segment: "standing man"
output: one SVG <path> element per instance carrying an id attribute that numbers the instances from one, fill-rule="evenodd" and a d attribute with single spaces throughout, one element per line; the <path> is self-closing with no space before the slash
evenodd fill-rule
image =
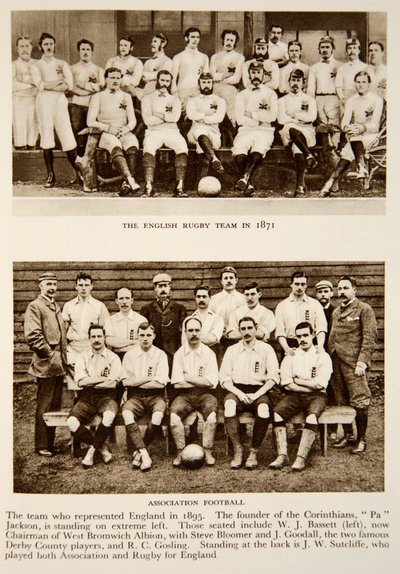
<path id="1" fill-rule="evenodd" d="M 384 57 L 384 47 L 381 42 L 373 41 L 368 44 L 368 56 L 369 66 L 366 68 L 371 77 L 372 81 L 371 91 L 383 98 L 386 102 L 387 73 L 387 68 L 383 61 Z"/>
<path id="2" fill-rule="evenodd" d="M 284 30 L 282 25 L 272 24 L 269 30 L 268 53 L 270 59 L 277 63 L 280 68 L 286 64 L 288 60 L 288 45 L 282 41 L 283 32 Z"/>
<path id="3" fill-rule="evenodd" d="M 333 285 L 331 281 L 325 279 L 318 282 L 315 286 L 316 298 L 319 302 L 323 308 L 325 315 L 327 323 L 327 336 L 325 341 L 324 348 L 327 349 L 328 338 L 330 330 L 331 317 L 334 310 L 334 308 L 331 303 L 331 300 L 334 294 Z"/>
<path id="4" fill-rule="evenodd" d="M 104 86 L 104 70 L 92 62 L 92 56 L 94 48 L 94 43 L 86 39 L 80 39 L 77 44 L 77 49 L 79 53 L 79 61 L 71 66 L 73 78 L 73 96 L 69 108 L 72 128 L 77 142 L 77 148 L 78 156 L 84 156 L 87 136 L 79 135 L 80 131 L 87 127 L 87 113 L 92 94 L 99 92 Z"/>
<path id="5" fill-rule="evenodd" d="M 93 288 L 93 281 L 91 275 L 86 272 L 79 272 L 76 277 L 75 288 L 78 294 L 75 298 L 65 303 L 62 311 L 62 315 L 67 331 L 67 338 L 68 344 L 67 351 L 69 374 L 68 381 L 68 388 L 78 390 L 77 386 L 73 383 L 75 363 L 78 355 L 90 348 L 90 342 L 88 334 L 89 327 L 93 324 L 104 325 L 109 313 L 104 303 L 92 297 L 91 292 Z"/>
<path id="6" fill-rule="evenodd" d="M 48 33 L 43 33 L 39 40 L 40 49 L 43 54 L 41 59 L 36 64 L 41 77 L 41 86 L 36 99 L 36 108 L 39 125 L 40 139 L 40 146 L 43 150 L 44 159 L 47 171 L 47 179 L 45 183 L 46 188 L 54 187 L 56 180 L 53 166 L 54 160 L 53 151 L 55 144 L 54 132 L 56 132 L 62 146 L 62 150 L 66 152 L 67 158 L 74 170 L 79 181 L 82 182 L 82 176 L 75 162 L 77 157 L 76 141 L 72 129 L 68 109 L 66 94 L 73 90 L 73 78 L 71 70 L 66 62 L 55 58 L 55 50 L 56 42 L 54 36 Z"/>
<path id="7" fill-rule="evenodd" d="M 104 443 L 109 435 L 115 416 L 118 411 L 118 406 L 115 400 L 115 389 L 120 379 L 121 369 L 121 363 L 119 357 L 105 346 L 105 333 L 103 325 L 93 324 L 89 326 L 88 334 L 90 347 L 77 356 L 74 380 L 78 388 L 82 389 L 68 416 L 67 425 L 75 440 L 81 440 L 90 446 L 81 464 L 86 468 L 93 467 L 95 454 L 99 452 L 103 460 L 107 464 L 111 461 L 112 455 Z M 102 419 L 95 432 L 94 436 L 86 426 L 96 414 L 100 414 Z"/>
<path id="8" fill-rule="evenodd" d="M 340 152 L 340 159 L 330 177 L 324 185 L 320 193 L 321 197 L 327 197 L 331 195 L 334 186 L 342 175 L 347 171 L 350 166 L 352 161 L 355 160 L 357 173 L 356 178 L 362 180 L 369 175 L 365 162 L 365 150 L 376 138 L 379 131 L 380 123 L 382 115 L 384 103 L 381 97 L 370 91 L 371 79 L 367 70 L 363 70 L 355 76 L 356 94 L 348 99 L 345 105 L 345 109 L 341 124 L 347 139 L 347 143 Z"/>
<path id="9" fill-rule="evenodd" d="M 223 359 L 220 371 L 220 384 L 227 392 L 224 402 L 224 411 L 226 431 L 233 445 L 234 456 L 230 464 L 231 469 L 237 469 L 241 467 L 243 460 L 243 448 L 240 438 L 238 413 L 245 411 L 251 411 L 255 417 L 250 451 L 244 466 L 250 470 L 258 466 L 257 454 L 268 428 L 271 414 L 271 403 L 267 392 L 279 383 L 279 365 L 273 348 L 269 344 L 256 340 L 257 324 L 252 317 L 242 317 L 239 322 L 239 330 L 243 339 L 227 349 Z"/>
<path id="10" fill-rule="evenodd" d="M 374 311 L 369 305 L 358 300 L 356 296 L 357 287 L 356 280 L 351 276 L 342 276 L 338 281 L 337 292 L 341 304 L 333 311 L 331 329 L 328 344 L 328 350 L 331 355 L 333 364 L 333 376 L 332 387 L 338 405 L 350 404 L 356 411 L 357 443 L 351 454 L 362 454 L 366 448 L 366 434 L 371 393 L 368 386 L 366 372 L 371 362 L 377 339 L 377 326 Z M 353 442 L 351 432 L 351 425 L 343 425 L 345 433 L 344 437 L 333 446 L 337 448 L 343 448 Z"/>
<path id="11" fill-rule="evenodd" d="M 306 89 L 308 80 L 309 66 L 301 61 L 302 51 L 302 45 L 300 41 L 293 40 L 288 43 L 288 50 L 289 60 L 287 64 L 280 69 L 279 90 L 280 95 L 284 95 L 290 92 L 289 79 L 290 74 L 294 69 L 298 69 L 302 71 L 304 75 L 304 84 L 303 89 Z"/>
<path id="12" fill-rule="evenodd" d="M 169 364 L 171 368 L 174 354 L 181 344 L 181 330 L 183 322 L 187 314 L 185 307 L 171 299 L 170 295 L 172 279 L 167 273 L 159 273 L 154 276 L 152 280 L 155 292 L 156 300 L 143 306 L 140 313 L 154 326 L 156 335 L 154 341 L 154 345 L 167 353 Z"/>
<path id="13" fill-rule="evenodd" d="M 280 131 L 281 138 L 285 146 L 290 146 L 293 154 L 296 168 L 296 183 L 295 196 L 304 194 L 306 190 L 305 181 L 305 175 L 306 169 L 313 169 L 317 166 L 317 162 L 309 149 L 316 145 L 315 129 L 313 123 L 317 117 L 317 106 L 314 98 L 303 92 L 303 88 L 305 83 L 305 77 L 303 71 L 299 69 L 294 69 L 290 74 L 289 79 L 290 93 L 278 100 L 278 121 L 283 127 Z"/>
<path id="14" fill-rule="evenodd" d="M 173 197 L 188 197 L 183 188 L 187 166 L 188 149 L 186 141 L 178 129 L 177 123 L 181 114 L 181 102 L 179 98 L 171 93 L 172 76 L 169 71 L 161 70 L 157 73 L 156 90 L 142 99 L 142 114 L 143 120 L 147 127 L 143 144 L 143 164 L 145 180 L 145 196 L 154 196 L 153 184 L 155 169 L 155 158 L 157 149 L 164 145 L 172 149 L 175 153 L 176 184 L 173 193 Z"/>
<path id="15" fill-rule="evenodd" d="M 145 321 L 138 326 L 138 344 L 129 350 L 124 356 L 122 365 L 123 367 L 121 379 L 127 390 L 127 399 L 122 408 L 122 414 L 126 427 L 127 437 L 131 442 L 135 450 L 133 454 L 132 466 L 144 471 L 150 470 L 152 462 L 146 447 L 161 428 L 161 424 L 166 408 L 164 393 L 165 387 L 169 380 L 168 373 L 168 359 L 166 353 L 154 346 L 155 332 L 153 325 Z M 146 435 L 143 439 L 137 420 L 146 413 L 151 414 L 151 420 L 146 430 Z"/>
<path id="16" fill-rule="evenodd" d="M 35 65 L 37 61 L 31 58 L 32 48 L 32 43 L 30 39 L 24 36 L 17 37 L 16 45 L 18 56 L 16 60 L 12 62 L 12 82 L 13 104 L 13 141 L 14 149 L 19 150 L 34 149 L 36 145 L 38 137 L 38 125 L 35 108 L 36 97 L 38 90 L 41 86 L 41 79 L 39 71 Z"/>
<path id="17" fill-rule="evenodd" d="M 192 411 L 199 410 L 204 418 L 204 426 L 202 442 L 205 454 L 205 461 L 208 466 L 212 466 L 216 463 L 212 453 L 217 423 L 218 402 L 214 392 L 218 384 L 218 367 L 215 353 L 206 345 L 201 342 L 201 333 L 202 325 L 200 320 L 195 317 L 188 317 L 184 322 L 183 327 L 187 342 L 178 349 L 174 356 L 171 382 L 178 393 L 171 404 L 170 426 L 172 435 L 177 449 L 177 454 L 173 462 L 174 467 L 180 466 L 182 459 L 181 453 L 185 445 L 185 432 L 183 422 Z"/>
<path id="18" fill-rule="evenodd" d="M 186 46 L 183 51 L 175 55 L 172 61 L 172 73 L 173 79 L 172 92 L 177 91 L 183 107 L 185 108 L 188 97 L 197 95 L 199 92 L 198 79 L 200 74 L 209 72 L 209 60 L 206 54 L 199 52 L 198 47 L 200 42 L 201 34 L 200 30 L 195 27 L 190 27 L 185 31 L 184 36 Z"/>
<path id="19" fill-rule="evenodd" d="M 115 296 L 115 301 L 119 309 L 119 311 L 106 318 L 104 325 L 106 334 L 106 341 L 107 347 L 111 348 L 122 360 L 125 353 L 135 347 L 138 343 L 138 328 L 140 324 L 146 322 L 146 318 L 132 309 L 134 301 L 133 291 L 127 288 L 123 287 L 116 291 Z"/>
<path id="20" fill-rule="evenodd" d="M 340 101 L 343 113 L 345 104 L 349 97 L 356 93 L 355 82 L 355 77 L 358 72 L 367 69 L 367 64 L 359 59 L 360 51 L 360 41 L 355 38 L 346 39 L 346 52 L 348 61 L 341 66 L 338 69 L 335 81 L 336 91 Z"/>
<path id="21" fill-rule="evenodd" d="M 136 88 L 136 96 L 141 100 L 144 96 L 153 92 L 156 88 L 157 73 L 162 70 L 171 72 L 172 68 L 172 60 L 165 54 L 165 50 L 168 40 L 164 34 L 160 33 L 155 33 L 151 41 L 151 47 L 152 57 L 146 60 L 143 67 L 142 80 L 143 88 Z"/>
<path id="22" fill-rule="evenodd" d="M 143 69 L 143 65 L 140 59 L 136 58 L 132 54 L 134 46 L 134 39 L 130 36 L 125 36 L 120 38 L 119 43 L 118 54 L 107 61 L 106 68 L 117 68 L 122 74 L 120 86 L 121 90 L 129 94 L 133 99 L 137 94 L 137 88 L 139 85 L 142 77 Z"/>
<path id="23" fill-rule="evenodd" d="M 35 420 L 35 451 L 42 456 L 52 456 L 54 451 L 55 427 L 47 427 L 43 419 L 43 414 L 48 411 L 59 410 L 61 406 L 64 376 L 66 372 L 66 335 L 60 309 L 54 298 L 57 291 L 57 278 L 53 272 L 44 272 L 38 278 L 38 282 L 40 293 L 38 297 L 28 305 L 24 320 L 24 333 L 26 342 L 33 353 L 32 361 L 28 372 L 37 379 L 37 398 Z"/>
<path id="24" fill-rule="evenodd" d="M 200 339 L 202 343 L 211 347 L 218 344 L 222 336 L 224 328 L 224 321 L 222 317 L 210 309 L 210 293 L 211 291 L 209 287 L 205 285 L 198 285 L 194 290 L 196 309 L 189 317 L 200 319 L 202 326 Z M 183 329 L 182 336 L 182 345 L 187 342 L 186 334 Z"/>
<path id="25" fill-rule="evenodd" d="M 332 360 L 326 352 L 320 352 L 313 344 L 313 332 L 312 325 L 308 322 L 300 322 L 295 329 L 295 334 L 299 344 L 293 355 L 286 355 L 281 365 L 281 381 L 280 385 L 285 391 L 285 395 L 274 408 L 274 432 L 276 440 L 278 457 L 268 466 L 272 469 L 280 469 L 289 463 L 287 452 L 287 439 L 285 422 L 299 412 L 305 412 L 305 425 L 302 432 L 295 462 L 292 466 L 292 470 L 301 472 L 305 468 L 308 455 L 316 437 L 318 429 L 318 418 L 326 407 L 326 391 L 332 371 Z"/>
<path id="26" fill-rule="evenodd" d="M 245 316 L 253 318 L 257 324 L 256 338 L 267 343 L 276 327 L 275 317 L 273 312 L 260 304 L 260 299 L 262 295 L 262 291 L 256 282 L 248 283 L 244 288 L 244 295 L 246 299 L 246 304 L 237 307 L 230 315 L 227 332 L 228 338 L 237 341 L 241 339 L 242 335 L 239 329 L 239 322 L 241 318 Z"/>
<path id="27" fill-rule="evenodd" d="M 246 196 L 252 195 L 255 187 L 249 182 L 256 167 L 272 146 L 274 135 L 274 127 L 270 124 L 277 119 L 277 96 L 275 92 L 263 84 L 264 69 L 262 63 L 254 62 L 249 65 L 249 74 L 251 86 L 238 93 L 236 97 L 236 116 L 239 129 L 234 141 L 232 152 L 238 166 L 241 176 L 235 185 L 235 190 L 243 191 Z"/>
<path id="28" fill-rule="evenodd" d="M 249 77 L 249 68 L 252 63 L 262 63 L 264 71 L 263 80 L 263 84 L 268 86 L 271 90 L 277 90 L 279 83 L 279 69 L 278 64 L 269 58 L 267 41 L 263 38 L 257 38 L 254 43 L 254 48 L 253 57 L 244 63 L 243 68 L 242 80 L 245 88 L 251 87 L 251 81 Z"/>
<path id="29" fill-rule="evenodd" d="M 222 174 L 224 171 L 222 164 L 215 154 L 215 150 L 220 148 L 221 144 L 221 136 L 219 125 L 224 120 L 226 109 L 226 103 L 224 99 L 218 96 L 213 93 L 213 76 L 209 73 L 202 73 L 199 78 L 199 82 L 200 94 L 188 99 L 186 112 L 188 119 L 192 120 L 192 125 L 188 134 L 188 142 L 196 145 L 196 150 L 198 154 L 203 154 L 217 174 Z"/>
<path id="30" fill-rule="evenodd" d="M 299 270 L 294 272 L 291 277 L 291 292 L 289 296 L 278 304 L 275 311 L 276 325 L 275 335 L 285 354 L 293 356 L 298 345 L 298 341 L 295 334 L 295 329 L 298 324 L 305 321 L 310 323 L 317 340 L 317 349 L 323 353 L 327 330 L 327 323 L 323 309 L 320 303 L 315 299 L 306 294 L 308 279 L 307 274 L 303 271 Z"/>

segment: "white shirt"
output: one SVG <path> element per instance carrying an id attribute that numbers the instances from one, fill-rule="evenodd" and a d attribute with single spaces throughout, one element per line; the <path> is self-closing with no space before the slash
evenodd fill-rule
<path id="1" fill-rule="evenodd" d="M 98 66 L 91 62 L 87 63 L 80 61 L 71 66 L 71 70 L 73 75 L 74 84 L 73 88 L 74 92 L 72 103 L 87 107 L 89 106 L 90 99 L 94 92 L 90 88 L 97 85 L 98 91 L 104 84 L 104 70 Z"/>
<path id="2" fill-rule="evenodd" d="M 193 349 L 187 344 L 181 346 L 174 355 L 171 382 L 173 385 L 184 382 L 184 373 L 194 376 L 205 377 L 211 385 L 211 388 L 215 389 L 218 383 L 218 369 L 216 355 L 207 345 L 201 343 L 197 349 Z M 188 388 L 192 387 L 201 388 L 186 382 Z M 208 387 L 201 387 L 206 391 Z"/>
<path id="3" fill-rule="evenodd" d="M 276 93 L 265 85 L 261 85 L 259 88 L 255 89 L 249 87 L 241 91 L 236 95 L 235 110 L 237 122 L 239 126 L 255 128 L 261 128 L 270 127 L 271 122 L 275 121 L 277 117 L 277 97 Z"/>
<path id="4" fill-rule="evenodd" d="M 275 44 L 269 40 L 268 43 L 268 53 L 269 59 L 274 60 L 272 61 L 287 60 L 288 58 L 288 46 L 284 41 L 279 41 Z"/>
<path id="5" fill-rule="evenodd" d="M 13 95 L 31 97 L 36 95 L 41 83 L 41 78 L 40 73 L 36 65 L 37 61 L 31 58 L 30 60 L 26 61 L 19 57 L 14 61 L 12 63 L 12 87 Z"/>
<path id="6" fill-rule="evenodd" d="M 383 99 L 379 96 L 372 92 L 368 92 L 363 95 L 356 94 L 348 99 L 345 105 L 345 109 L 342 121 L 342 128 L 347 125 L 354 123 L 364 125 L 366 129 L 366 133 L 378 133 L 383 107 Z"/>
<path id="7" fill-rule="evenodd" d="M 189 98 L 187 102 L 187 107 L 186 109 L 187 117 L 192 120 L 194 124 L 218 125 L 223 121 L 226 111 L 226 101 L 222 98 L 214 94 L 204 95 L 199 93 L 199 95 Z"/>
<path id="8" fill-rule="evenodd" d="M 209 305 L 209 309 L 222 317 L 224 322 L 225 331 L 228 326 L 230 314 L 238 307 L 246 303 L 246 299 L 243 294 L 235 290 L 229 292 L 221 289 L 221 291 L 211 296 Z"/>
<path id="9" fill-rule="evenodd" d="M 122 58 L 122 57 L 118 55 L 109 59 L 106 64 L 106 69 L 110 67 L 115 67 L 121 70 L 122 75 L 121 88 L 130 86 L 134 87 L 138 86 L 141 80 L 143 71 L 143 66 L 142 61 L 132 55 L 127 56 Z"/>
<path id="10" fill-rule="evenodd" d="M 282 94 L 288 93 L 290 92 L 289 79 L 290 74 L 294 69 L 298 69 L 303 71 L 305 78 L 304 85 L 304 89 L 306 89 L 308 81 L 308 77 L 310 66 L 300 61 L 295 63 L 289 61 L 285 66 L 280 69 L 279 90 Z"/>
<path id="11" fill-rule="evenodd" d="M 275 311 L 276 325 L 275 337 L 295 338 L 295 327 L 301 322 L 307 321 L 312 325 L 317 336 L 321 332 L 327 332 L 327 323 L 324 311 L 320 303 L 315 299 L 306 295 L 299 300 L 295 299 L 292 293 L 285 299 L 278 304 Z"/>
<path id="12" fill-rule="evenodd" d="M 263 79 L 263 84 L 266 85 L 273 90 L 277 90 L 279 83 L 279 68 L 277 64 L 269 58 L 263 61 L 264 74 Z M 254 57 L 253 59 L 246 61 L 243 66 L 243 70 L 242 79 L 244 87 L 247 88 L 252 86 L 249 75 L 249 67 L 252 62 L 256 63 L 257 61 Z"/>
<path id="13" fill-rule="evenodd" d="M 243 340 L 227 348 L 222 361 L 220 372 L 220 383 L 223 388 L 227 383 L 262 386 L 268 380 L 273 380 L 277 385 L 279 382 L 279 367 L 277 358 L 274 350 L 270 345 L 261 341 L 255 341 L 253 347 L 245 347 Z"/>
<path id="14" fill-rule="evenodd" d="M 86 300 L 81 300 L 77 297 L 65 303 L 62 312 L 63 320 L 69 325 L 67 333 L 67 341 L 85 341 L 89 339 L 88 332 L 89 326 L 92 324 L 104 325 L 105 321 L 109 315 L 109 313 L 104 303 L 94 298 L 90 295 Z"/>
<path id="15" fill-rule="evenodd" d="M 307 93 L 312 96 L 323 95 L 336 95 L 336 87 L 335 83 L 338 70 L 343 64 L 331 57 L 329 60 L 319 62 L 311 66 L 309 73 Z"/>
<path id="16" fill-rule="evenodd" d="M 94 353 L 91 348 L 78 355 L 76 361 L 74 379 L 78 386 L 80 381 L 87 377 L 92 377 L 107 376 L 107 380 L 94 386 L 89 386 L 86 388 L 107 389 L 111 389 L 115 388 L 120 378 L 121 370 L 121 362 L 118 356 L 110 350 L 104 347 L 101 353 Z M 104 375 L 105 369 L 107 370 L 107 375 Z"/>
<path id="17" fill-rule="evenodd" d="M 301 125 L 310 124 L 316 120 L 317 116 L 317 107 L 315 98 L 303 92 L 298 92 L 297 94 L 290 92 L 278 100 L 278 120 L 279 124 L 284 125 L 290 123 Z M 291 117 L 288 113 L 295 113 L 295 118 Z"/>
<path id="18" fill-rule="evenodd" d="M 300 348 L 296 348 L 294 356 L 286 355 L 281 364 L 281 386 L 285 386 L 295 382 L 294 379 L 295 377 L 307 380 L 311 380 L 316 383 L 324 389 L 327 388 L 332 372 L 332 362 L 330 356 L 325 352 L 317 352 L 316 346 L 312 346 L 307 352 Z"/>
<path id="19" fill-rule="evenodd" d="M 48 59 L 43 56 L 40 60 L 36 61 L 35 64 L 39 70 L 43 82 L 48 82 L 62 79 L 67 85 L 69 90 L 72 91 L 73 87 L 73 78 L 71 69 L 65 61 L 54 58 Z M 47 91 L 53 91 L 51 90 L 44 90 Z M 61 93 L 60 91 L 55 93 Z"/>
<path id="20" fill-rule="evenodd" d="M 115 313 L 107 318 L 104 325 L 106 333 L 106 337 L 113 337 L 121 339 L 128 339 L 132 341 L 137 340 L 137 334 L 138 326 L 142 323 L 147 322 L 147 319 L 142 315 L 130 309 L 128 314 L 126 316 L 120 312 Z"/>
<path id="21" fill-rule="evenodd" d="M 210 62 L 210 73 L 213 75 L 214 81 L 220 83 L 228 85 L 238 85 L 242 76 L 242 68 L 245 60 L 244 56 L 235 50 L 229 51 L 224 50 L 212 55 Z"/>
<path id="22" fill-rule="evenodd" d="M 191 95 L 198 93 L 198 79 L 201 73 L 207 73 L 209 68 L 209 62 L 208 57 L 206 54 L 199 52 L 197 48 L 194 49 L 186 47 L 183 51 L 175 55 L 172 61 L 173 91 L 177 89 L 181 99 L 184 99 Z"/>
<path id="23" fill-rule="evenodd" d="M 355 77 L 357 73 L 364 70 L 367 68 L 367 64 L 358 59 L 355 61 L 349 61 L 344 64 L 338 69 L 335 81 L 336 89 L 339 96 L 342 98 L 341 91 L 346 101 L 351 95 L 356 93 L 355 84 Z"/>
<path id="24" fill-rule="evenodd" d="M 222 317 L 216 313 L 208 309 L 204 315 L 200 314 L 198 310 L 196 310 L 189 316 L 198 318 L 202 323 L 202 335 L 213 335 L 216 337 L 216 341 L 208 346 L 211 346 L 218 343 L 222 337 L 224 326 L 224 322 Z M 182 327 L 182 346 L 187 342 L 187 338 L 184 330 Z"/>
<path id="25" fill-rule="evenodd" d="M 139 344 L 134 347 L 123 356 L 121 379 L 123 383 L 125 378 L 132 377 L 143 378 L 152 377 L 152 380 L 157 382 L 164 386 L 169 382 L 169 375 L 168 359 L 166 353 L 153 345 L 148 351 L 143 351 Z M 157 387 L 152 387 L 150 383 L 146 383 L 146 386 L 139 386 L 136 388 L 159 388 Z"/>
<path id="26" fill-rule="evenodd" d="M 143 121 L 148 128 L 157 130 L 162 129 L 177 129 L 177 121 L 179 120 L 181 113 L 181 102 L 177 96 L 167 93 L 163 93 L 156 89 L 154 92 L 143 97 L 141 105 Z M 160 118 L 156 113 L 162 115 L 163 119 Z"/>
<path id="27" fill-rule="evenodd" d="M 250 309 L 246 304 L 239 307 L 232 312 L 230 317 L 227 331 L 228 335 L 230 331 L 239 331 L 239 320 L 246 316 L 252 317 L 256 321 L 258 328 L 264 332 L 265 336 L 263 340 L 267 342 L 275 328 L 276 324 L 275 317 L 272 311 L 258 303 L 254 308 Z"/>

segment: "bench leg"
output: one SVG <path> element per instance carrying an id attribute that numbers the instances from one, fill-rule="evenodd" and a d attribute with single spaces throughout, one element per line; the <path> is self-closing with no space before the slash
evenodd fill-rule
<path id="1" fill-rule="evenodd" d="M 327 456 L 328 440 L 328 426 L 327 424 L 323 424 L 322 427 L 322 444 L 323 456 L 325 457 Z"/>

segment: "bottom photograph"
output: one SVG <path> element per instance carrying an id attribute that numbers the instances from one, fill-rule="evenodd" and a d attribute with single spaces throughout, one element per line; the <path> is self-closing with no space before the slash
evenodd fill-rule
<path id="1" fill-rule="evenodd" d="M 384 323 L 385 263 L 366 261 L 243 261 L 201 262 L 84 262 L 56 261 L 14 262 L 14 338 L 13 417 L 14 493 L 49 494 L 177 493 L 384 492 Z"/>

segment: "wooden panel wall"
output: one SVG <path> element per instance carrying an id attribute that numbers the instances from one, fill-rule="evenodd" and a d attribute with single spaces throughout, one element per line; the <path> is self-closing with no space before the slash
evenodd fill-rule
<path id="1" fill-rule="evenodd" d="M 377 316 L 379 332 L 379 341 L 374 356 L 372 371 L 384 371 L 384 264 L 377 262 L 239 262 L 229 261 L 227 262 L 91 262 L 19 262 L 14 264 L 14 288 L 15 378 L 25 378 L 31 355 L 23 336 L 23 319 L 26 306 L 38 295 L 37 278 L 42 271 L 51 270 L 56 273 L 58 280 L 58 295 L 57 300 L 61 307 L 68 300 L 75 297 L 75 276 L 80 271 L 86 271 L 92 274 L 94 282 L 93 296 L 103 301 L 111 313 L 118 311 L 114 301 L 114 291 L 125 285 L 134 291 L 135 298 L 134 309 L 139 311 L 142 305 L 153 299 L 153 291 L 152 278 L 156 272 L 166 271 L 173 277 L 173 297 L 191 311 L 195 309 L 193 291 L 194 287 L 201 283 L 209 285 L 215 293 L 220 289 L 219 272 L 226 265 L 234 265 L 238 271 L 239 280 L 237 289 L 242 290 L 247 283 L 257 280 L 263 291 L 262 304 L 274 311 L 278 303 L 290 293 L 290 276 L 296 269 L 304 269 L 309 277 L 308 295 L 315 296 L 314 285 L 323 278 L 331 280 L 335 286 L 341 274 L 350 274 L 356 277 L 358 284 L 358 297 L 372 306 Z M 333 304 L 338 304 L 335 298 Z"/>

